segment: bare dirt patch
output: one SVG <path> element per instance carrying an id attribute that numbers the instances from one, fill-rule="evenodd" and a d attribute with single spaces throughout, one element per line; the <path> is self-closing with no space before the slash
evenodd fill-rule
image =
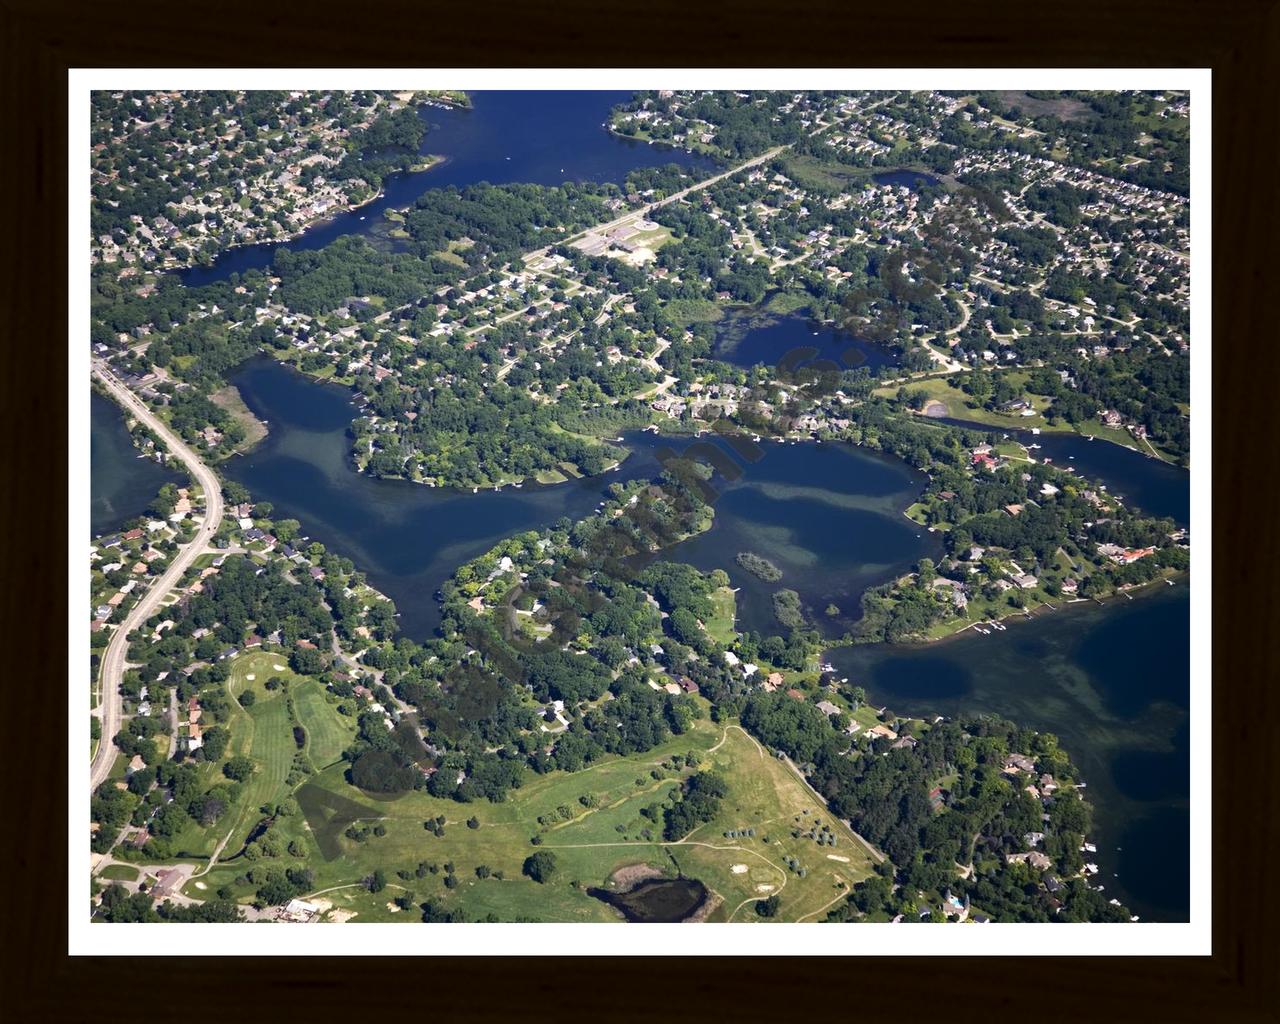
<path id="1" fill-rule="evenodd" d="M 650 864 L 641 863 L 619 867 L 609 877 L 606 883 L 624 892 L 649 879 L 664 877 L 664 872 Z"/>

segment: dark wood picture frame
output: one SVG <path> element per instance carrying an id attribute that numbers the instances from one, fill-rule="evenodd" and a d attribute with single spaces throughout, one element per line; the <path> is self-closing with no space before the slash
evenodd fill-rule
<path id="1" fill-rule="evenodd" d="M 0 6 L 7 218 L 3 288 L 6 372 L 0 375 L 8 434 L 4 632 L 11 649 L 33 652 L 11 662 L 1 693 L 10 779 L 3 917 L 9 942 L 0 1012 L 13 1021 L 110 1020 L 158 1012 L 311 1015 L 395 1010 L 450 1020 L 554 1018 L 702 1020 L 719 1013 L 745 1020 L 874 1013 L 963 1020 L 1018 1014 L 1042 1019 L 1273 1020 L 1280 1018 L 1280 961 L 1269 882 L 1280 810 L 1277 782 L 1275 588 L 1267 581 L 1276 558 L 1274 425 L 1265 401 L 1278 368 L 1261 248 L 1276 223 L 1276 112 L 1280 107 L 1280 5 L 1274 1 L 1113 5 L 1107 2 L 871 5 L 743 3 L 701 7 L 669 2 L 619 5 L 494 3 L 441 10 L 399 0 L 372 5 L 311 4 L 273 8 L 239 1 L 198 8 L 145 3 L 101 5 L 9 0 Z M 1139 957 L 1064 959 L 1053 964 L 978 957 L 943 961 L 786 958 L 785 946 L 761 949 L 767 964 L 714 957 L 713 935 L 692 931 L 687 945 L 645 963 L 618 959 L 552 964 L 539 957 L 444 961 L 440 955 L 394 963 L 330 963 L 318 958 L 126 960 L 66 956 L 66 750 L 56 738 L 65 734 L 67 562 L 64 555 L 66 493 L 67 70 L 74 67 L 275 66 L 303 66 L 1210 67 L 1213 71 L 1214 541 L 1213 872 L 1193 871 L 1193 885 L 1213 887 L 1213 955 L 1169 962 Z"/>

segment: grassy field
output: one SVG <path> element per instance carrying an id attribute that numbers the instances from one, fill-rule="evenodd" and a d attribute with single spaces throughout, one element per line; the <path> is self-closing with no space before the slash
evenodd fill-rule
<path id="1" fill-rule="evenodd" d="M 878 173 L 880 169 L 852 166 L 833 161 L 823 161 L 808 155 L 798 156 L 790 155 L 784 158 L 784 173 L 802 187 L 815 189 L 822 192 L 840 192 L 858 188 L 870 181 L 873 173 Z"/>
<path id="2" fill-rule="evenodd" d="M 703 322 L 716 322 L 724 316 L 724 310 L 714 302 L 702 299 L 672 299 L 665 308 L 668 318 L 681 327 L 687 327 L 694 323 Z"/>
<path id="3" fill-rule="evenodd" d="M 235 452 L 245 452 L 251 449 L 267 436 L 268 430 L 267 426 L 253 414 L 244 402 L 238 390 L 231 384 L 212 393 L 211 400 L 226 411 L 245 431 L 244 440 L 236 447 Z"/>
<path id="4" fill-rule="evenodd" d="M 390 901 L 407 892 L 416 903 L 428 898 L 446 907 L 463 909 L 471 920 L 492 914 L 503 920 L 617 921 L 616 911 L 585 893 L 625 865 L 648 864 L 674 876 L 678 871 L 703 881 L 718 899 L 710 920 L 759 920 L 749 905 L 778 891 L 783 922 L 817 917 L 870 871 L 871 857 L 847 829 L 838 823 L 788 765 L 770 756 L 739 727 L 714 724 L 702 718 L 689 731 L 644 754 L 605 760 L 583 771 L 533 776 L 503 803 L 458 804 L 417 791 L 379 803 L 349 787 L 337 765 L 309 779 L 334 797 L 355 802 L 354 817 L 385 827 L 385 834 L 358 841 L 339 835 L 334 858 L 325 860 L 311 828 L 300 815 L 282 819 L 284 837 L 302 841 L 317 878 L 312 896 L 325 902 L 328 916 L 363 921 L 419 921 L 418 910 L 399 912 Z M 663 763 L 691 751 L 726 779 L 729 791 L 719 816 L 678 842 L 662 842 L 660 826 L 639 812 L 666 799 L 694 769 Z M 558 871 L 548 884 L 537 884 L 521 875 L 522 862 L 535 848 L 555 853 Z M 228 885 L 238 898 L 250 898 L 253 888 L 238 879 L 246 865 L 221 863 L 203 879 L 210 890 Z M 801 833 L 820 821 L 835 831 L 837 845 L 821 847 Z M 388 887 L 371 894 L 360 882 L 380 867 Z M 423 822 L 440 815 L 446 819 L 443 837 L 424 830 Z M 806 870 L 805 878 L 784 865 L 784 857 L 795 857 Z M 725 831 L 755 829 L 752 838 L 725 838 Z M 446 864 L 453 864 L 456 887 L 445 887 Z M 420 862 L 437 869 L 416 877 Z M 479 827 L 466 826 L 473 815 Z"/>
<path id="5" fill-rule="evenodd" d="M 715 612 L 704 625 L 707 634 L 720 645 L 730 645 L 736 638 L 736 631 L 734 625 L 736 610 L 736 599 L 732 588 L 726 586 L 719 588 L 711 594 L 711 599 Z"/>
<path id="6" fill-rule="evenodd" d="M 787 292 L 778 291 L 774 293 L 765 304 L 765 308 L 769 311 L 777 314 L 784 315 L 806 309 L 812 304 L 812 299 L 807 293 Z"/>
<path id="7" fill-rule="evenodd" d="M 139 876 L 139 869 L 127 864 L 110 864 L 99 872 L 97 876 L 100 880 L 113 881 L 136 881 Z"/>
<path id="8" fill-rule="evenodd" d="M 229 722 L 225 724 L 232 736 L 223 761 L 200 764 L 202 782 L 206 787 L 222 780 L 222 766 L 231 756 L 248 755 L 255 763 L 255 773 L 243 784 L 237 798 L 211 827 L 192 822 L 176 839 L 174 849 L 190 857 L 209 857 L 226 836 L 225 855 L 234 853 L 257 822 L 261 805 L 280 801 L 289 793 L 285 783 L 297 749 L 284 690 L 267 691 L 264 683 L 274 675 L 287 680 L 299 719 L 308 732 L 308 752 L 317 768 L 334 761 L 354 732 L 354 723 L 342 716 L 326 701 L 320 683 L 293 673 L 287 666 L 287 656 L 277 652 L 259 651 L 235 658 L 226 685 L 231 696 L 237 699 Z M 255 694 L 255 703 L 246 709 L 239 706 L 238 697 L 251 689 Z M 321 753 L 333 756 L 321 761 Z"/>
<path id="9" fill-rule="evenodd" d="M 1029 430 L 1034 428 L 1053 433 L 1075 433 L 1111 442 L 1134 450 L 1143 451 L 1126 429 L 1105 426 L 1097 420 L 1084 421 L 1074 426 L 1064 421 L 1055 425 L 1048 422 L 1042 414 L 1051 401 L 1047 396 L 1026 395 L 1037 411 L 1035 415 L 1007 414 L 985 410 L 955 385 L 953 377 L 930 377 L 913 380 L 905 385 L 908 392 L 924 391 L 930 400 L 940 402 L 945 408 L 945 416 L 997 428 Z M 899 385 L 895 384 L 877 389 L 872 393 L 882 397 L 891 397 L 897 393 Z M 1011 374 L 1011 382 L 1018 387 L 1024 380 L 1024 378 Z M 1167 458 L 1169 453 L 1160 453 Z"/>
<path id="10" fill-rule="evenodd" d="M 306 751 L 316 769 L 324 768 L 340 760 L 343 750 L 349 746 L 355 735 L 356 725 L 354 720 L 337 713 L 329 702 L 325 692 L 318 682 L 309 681 L 295 689 L 291 688 L 298 717 L 307 734 Z"/>

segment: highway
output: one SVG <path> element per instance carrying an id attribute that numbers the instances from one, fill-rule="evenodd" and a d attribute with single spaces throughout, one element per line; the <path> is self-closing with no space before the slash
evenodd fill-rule
<path id="1" fill-rule="evenodd" d="M 129 635 L 151 616 L 216 533 L 223 517 L 224 505 L 220 483 L 210 468 L 131 392 L 102 361 L 94 360 L 92 374 L 125 410 L 153 431 L 163 442 L 173 457 L 182 462 L 203 492 L 206 509 L 204 519 L 192 540 L 181 548 L 167 569 L 149 588 L 112 635 L 100 665 L 100 701 L 93 713 L 101 719 L 101 738 L 91 764 L 90 793 L 106 780 L 117 751 L 113 741 L 121 726 L 121 701 L 119 689 L 124 671 Z"/>

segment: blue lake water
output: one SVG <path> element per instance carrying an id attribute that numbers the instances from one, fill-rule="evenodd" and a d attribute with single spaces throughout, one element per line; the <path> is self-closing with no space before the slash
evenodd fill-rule
<path id="1" fill-rule="evenodd" d="M 224 472 L 275 507 L 274 515 L 299 519 L 305 532 L 356 562 L 399 607 L 403 631 L 420 639 L 430 635 L 439 619 L 434 593 L 459 565 L 511 534 L 553 523 L 558 517 L 582 518 L 595 507 L 609 483 L 657 474 L 661 449 L 684 450 L 693 440 L 634 432 L 623 443 L 632 453 L 617 471 L 565 484 L 462 492 L 402 481 L 373 479 L 353 470 L 346 430 L 354 414 L 349 388 L 316 382 L 275 361 L 261 357 L 245 364 L 232 378 L 250 409 L 269 424 L 269 438 L 248 454 L 223 463 Z M 779 585 L 798 590 L 818 622 L 833 632 L 850 624 L 858 609 L 857 596 L 870 581 L 879 582 L 895 569 L 940 550 L 940 541 L 900 515 L 923 487 L 923 478 L 900 462 L 844 445 L 762 443 L 757 458 L 744 458 L 725 448 L 741 475 L 714 480 L 716 519 L 712 530 L 673 549 L 669 555 L 706 568 L 724 568 L 743 591 L 739 596 L 742 622 L 750 628 L 775 631 L 770 596 Z M 734 564 L 735 553 L 746 549 L 765 555 L 785 570 L 783 581 L 766 585 Z M 845 614 L 835 618 L 820 614 L 833 599 Z"/>
<path id="2" fill-rule="evenodd" d="M 777 366 L 787 357 L 789 366 L 799 366 L 824 361 L 841 370 L 863 368 L 873 372 L 881 367 L 897 365 L 897 357 L 891 350 L 827 324 L 815 323 L 800 313 L 780 315 L 767 313 L 755 307 L 730 311 L 717 327 L 713 356 L 740 367 L 748 368 L 758 365 Z"/>
<path id="3" fill-rule="evenodd" d="M 114 531 L 127 520 L 143 513 L 164 484 L 180 480 L 180 475 L 148 459 L 139 458 L 118 405 L 110 399 L 92 392 L 90 413 L 91 435 L 90 519 L 93 536 Z"/>
<path id="4" fill-rule="evenodd" d="M 311 226 L 301 236 L 284 242 L 245 246 L 226 251 L 209 267 L 194 267 L 179 273 L 187 286 L 204 285 L 243 271 L 268 267 L 277 247 L 304 250 L 321 248 L 344 234 L 364 234 L 384 223 L 383 211 L 408 207 L 427 189 L 487 182 L 556 185 L 569 181 L 622 182 L 631 169 L 672 163 L 709 172 L 716 166 L 711 160 L 669 147 L 648 144 L 616 136 L 603 126 L 612 107 L 630 98 L 629 91 L 542 92 L 482 91 L 472 93 L 472 109 L 420 108 L 420 115 L 429 127 L 419 152 L 446 157 L 445 162 L 424 171 L 395 174 L 384 180 L 382 195 L 370 203 Z"/>
<path id="5" fill-rule="evenodd" d="M 871 178 L 876 184 L 883 185 L 903 186 L 913 189 L 928 185 L 940 185 L 940 181 L 932 175 L 911 170 L 902 169 L 875 174 Z"/>
<path id="6" fill-rule="evenodd" d="M 1093 839 L 1100 849 L 1091 858 L 1102 868 L 1097 880 L 1147 922 L 1186 920 L 1189 907 L 1189 774 L 1190 618 L 1189 579 L 1170 587 L 1159 583 L 1133 602 L 1119 597 L 1102 606 L 1089 602 L 1040 613 L 1032 620 L 1009 620 L 1008 629 L 986 636 L 972 632 L 927 648 L 875 645 L 835 650 L 829 657 L 839 673 L 867 689 L 870 699 L 901 714 L 993 713 L 1038 730 L 1054 732 L 1083 773 L 1095 811 Z"/>
<path id="7" fill-rule="evenodd" d="M 1190 525 L 1190 475 L 1188 470 L 1127 447 L 1098 439 L 1091 441 L 1079 434 L 1043 432 L 1036 436 L 1029 431 L 990 426 L 943 417 L 940 421 L 984 432 L 1010 436 L 1025 445 L 1040 445 L 1032 454 L 1038 459 L 1050 458 L 1058 468 L 1072 468 L 1082 476 L 1099 480 L 1107 485 L 1109 493 L 1121 498 L 1126 504 L 1152 515 L 1173 518 L 1181 527 Z"/>

